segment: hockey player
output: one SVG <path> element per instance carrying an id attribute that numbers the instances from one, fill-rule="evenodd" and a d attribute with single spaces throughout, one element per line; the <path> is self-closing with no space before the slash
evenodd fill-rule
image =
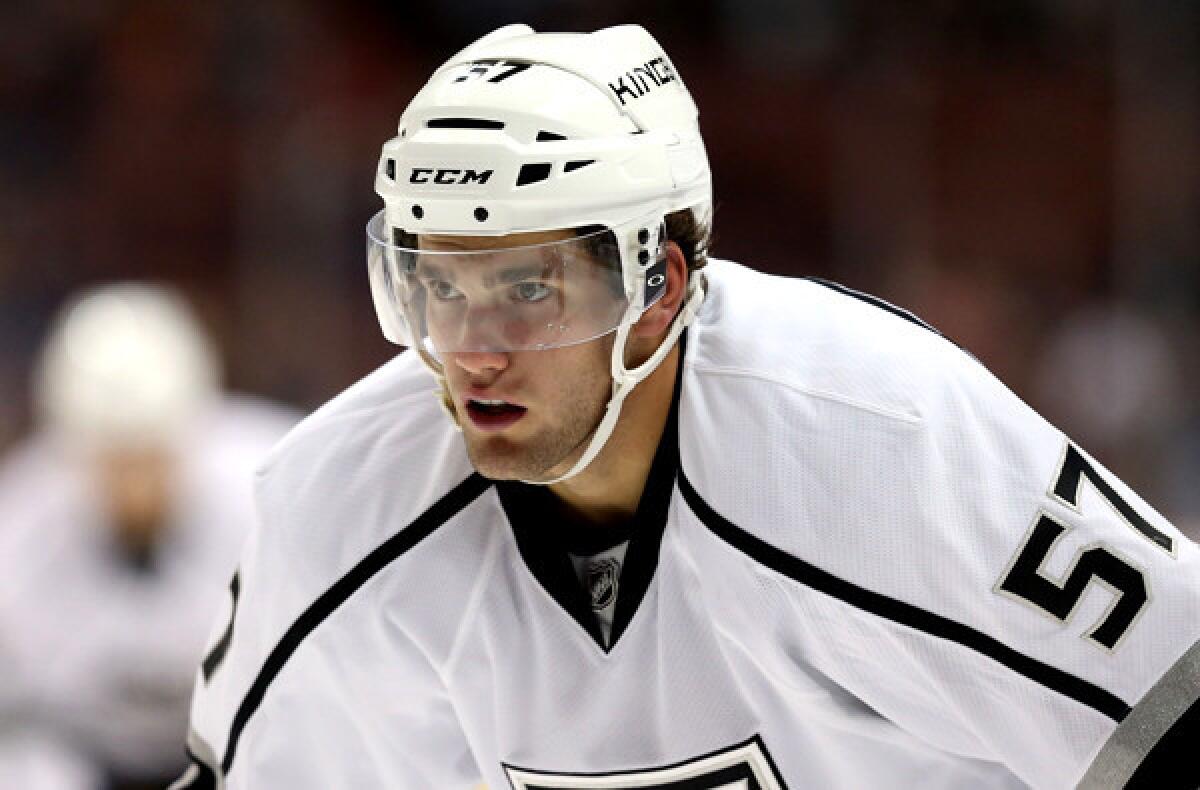
<path id="1" fill-rule="evenodd" d="M 385 209 L 368 224 L 369 280 L 385 335 L 408 350 L 320 410 L 282 443 L 257 478 L 261 523 L 250 541 L 196 685 L 189 747 L 195 762 L 177 787 L 630 788 L 883 788 L 1112 787 L 1167 778 L 1195 785 L 1200 770 L 1182 755 L 1195 735 L 1200 687 L 1200 552 L 1163 518 L 1001 385 L 977 361 L 906 312 L 830 283 L 769 277 L 705 254 L 712 187 L 694 105 L 669 58 L 643 29 L 626 25 L 589 34 L 541 34 L 513 25 L 490 34 L 449 60 L 410 103 L 379 162 L 376 185 Z"/>
<path id="2" fill-rule="evenodd" d="M 94 790 L 162 786 L 183 769 L 189 693 L 195 667 L 252 518 L 251 477 L 268 449 L 296 422 L 291 411 L 254 399 L 219 395 L 215 353 L 180 297 L 163 287 L 124 282 L 90 290 L 63 312 L 44 346 L 35 387 L 41 428 L 0 463 L 0 757 L 0 787 L 28 790 Z"/>

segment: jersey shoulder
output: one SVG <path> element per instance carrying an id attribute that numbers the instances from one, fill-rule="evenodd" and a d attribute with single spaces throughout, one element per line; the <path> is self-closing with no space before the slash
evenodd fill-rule
<path id="1" fill-rule="evenodd" d="M 192 718 L 201 740 L 221 755 L 236 736 L 239 712 L 252 711 L 265 687 L 292 689 L 306 681 L 287 667 L 343 661 L 339 652 L 363 634 L 387 634 L 407 644 L 421 642 L 415 655 L 444 659 L 458 633 L 456 615 L 462 612 L 496 533 L 474 507 L 489 485 L 471 470 L 462 442 L 434 396 L 435 380 L 412 353 L 402 353 L 305 418 L 275 447 L 255 478 L 258 523 L 245 544 L 228 601 L 210 636 L 210 652 L 197 679 Z"/>
<path id="2" fill-rule="evenodd" d="M 999 441 L 1005 464 L 998 477 L 1027 492 L 1019 507 L 1025 508 L 1043 490 L 1061 454 L 1063 437 L 990 374 L 982 364 L 914 316 L 879 300 L 827 283 L 768 275 L 718 260 L 708 273 L 709 295 L 688 338 L 680 432 L 684 466 L 699 491 L 710 490 L 716 498 L 741 490 L 756 492 L 745 520 L 765 538 L 805 554 L 834 558 L 844 551 L 859 554 L 867 546 L 880 550 L 887 541 L 872 524 L 874 507 L 889 509 L 888 521 L 908 522 L 908 540 L 936 499 L 967 496 L 951 489 L 985 485 L 983 464 L 997 459 L 993 445 Z M 971 543 L 977 535 L 972 530 L 930 529 L 919 539 L 941 545 Z M 725 469 L 719 447 L 739 448 L 756 462 Z M 819 513 L 818 522 L 800 531 L 788 523 Z"/>
<path id="3" fill-rule="evenodd" d="M 5 580 L 5 594 L 0 596 L 0 610 L 34 605 L 46 585 L 55 583 L 49 570 L 60 557 L 77 553 L 102 527 L 104 516 L 96 502 L 83 469 L 51 436 L 44 432 L 28 436 L 9 449 L 0 462 L 0 574 Z"/>
<path id="4" fill-rule="evenodd" d="M 716 260 L 706 270 L 710 290 L 694 327 L 695 351 L 688 356 L 695 371 L 757 379 L 766 389 L 775 384 L 804 397 L 839 401 L 848 406 L 910 421 L 922 419 L 931 409 L 925 398 L 936 395 L 949 378 L 990 379 L 990 375 L 975 359 L 913 313 L 877 298 L 828 281 L 768 275 L 731 262 Z"/>
<path id="5" fill-rule="evenodd" d="M 277 445 L 257 474 L 256 492 L 262 540 L 272 543 L 272 551 L 307 566 L 314 579 L 325 579 L 344 571 L 425 511 L 473 474 L 461 440 L 439 403 L 434 379 L 415 355 L 405 351 L 309 415 Z"/>
<path id="6" fill-rule="evenodd" d="M 687 352 L 680 435 L 681 465 L 695 493 L 739 530 L 876 601 L 888 601 L 1000 639 L 1015 649 L 1133 699 L 1199 635 L 1194 625 L 1172 636 L 1172 613 L 1195 599 L 1196 547 L 1145 502 L 1008 389 L 970 355 L 912 319 L 862 297 L 819 283 L 768 277 L 739 267 L 722 266 L 713 271 L 714 297 Z M 1100 562 L 1100 556 L 1134 583 L 1143 578 L 1157 599 L 1111 622 L 1109 640 L 1122 660 L 1100 660 L 1114 649 L 1093 635 L 1120 591 L 1105 577 L 1072 571 L 1075 562 Z"/>
<path id="7" fill-rule="evenodd" d="M 1193 695 L 1200 686 L 1190 665 L 1200 647 L 1200 623 L 1184 614 L 1200 607 L 1200 550 L 1127 486 L 1010 391 L 969 354 L 890 306 L 827 284 L 771 277 L 720 264 L 711 272 L 712 294 L 687 349 L 680 415 L 681 465 L 691 511 L 748 566 L 781 582 L 797 607 L 833 599 L 864 626 L 834 633 L 851 639 L 837 655 L 867 654 L 866 671 L 846 683 L 867 697 L 887 703 L 889 671 L 936 679 L 927 688 L 913 687 L 913 699 L 929 691 L 933 711 L 946 701 L 936 696 L 961 682 L 956 667 L 1024 690 L 1011 715 L 1060 708 L 1041 734 L 1087 725 L 1089 736 L 1053 741 L 1059 754 L 1073 753 L 1062 773 L 1078 775 L 1118 721 L 1144 722 L 1162 707 L 1151 690 L 1167 684 Z M 1011 746 L 1012 764 L 1023 763 L 1016 742 L 997 735 L 994 742 Z M 1028 762 L 1029 776 L 1046 771 L 1049 758 Z M 897 633 L 917 646 L 895 650 Z"/>
<path id="8" fill-rule="evenodd" d="M 84 488 L 84 479 L 78 467 L 46 432 L 25 437 L 9 448 L 0 458 L 0 512 L 7 516 L 1 520 L 5 529 L 18 523 L 17 514 L 36 512 L 53 503 L 46 500 L 51 491 L 61 496 L 65 489 L 76 495 Z M 0 527 L 0 535 L 6 530 Z"/>
<path id="9" fill-rule="evenodd" d="M 312 449 L 311 445 L 356 429 L 362 432 L 377 422 L 387 422 L 387 413 L 398 411 L 401 416 L 417 413 L 412 408 L 404 409 L 404 404 L 411 402 L 416 405 L 420 396 L 432 393 L 435 385 L 433 380 L 414 354 L 404 351 L 359 380 L 299 421 L 265 461 L 260 475 L 272 474 L 274 467 L 286 466 L 289 460 Z"/>

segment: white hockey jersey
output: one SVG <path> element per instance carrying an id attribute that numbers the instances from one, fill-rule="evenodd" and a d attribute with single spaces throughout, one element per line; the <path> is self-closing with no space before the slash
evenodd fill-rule
<path id="1" fill-rule="evenodd" d="M 273 788 L 693 788 L 881 788 L 1114 787 L 1170 758 L 1166 743 L 1195 724 L 1200 670 L 1200 550 L 1015 396 L 973 358 L 902 310 L 828 283 L 770 277 L 724 261 L 706 268 L 710 294 L 687 336 L 675 404 L 633 527 L 623 558 L 610 637 L 604 640 L 572 564 L 573 532 L 547 517 L 543 488 L 487 481 L 472 471 L 459 436 L 440 412 L 431 378 L 413 354 L 403 354 L 311 416 L 283 442 L 257 479 L 260 516 L 195 688 L 190 746 L 195 762 L 178 787 Z"/>
<path id="2" fill-rule="evenodd" d="M 40 434 L 7 455 L 0 472 L 0 787 L 25 789 L 103 786 L 108 777 L 142 781 L 172 776 L 187 762 L 181 743 L 187 732 L 188 706 L 195 667 L 205 651 L 205 641 L 245 537 L 254 521 L 252 485 L 254 471 L 272 446 L 299 420 L 299 414 L 258 399 L 228 396 L 193 428 L 179 461 L 178 492 L 170 507 L 169 523 L 153 554 L 138 558 L 121 549 L 82 462 Z"/>

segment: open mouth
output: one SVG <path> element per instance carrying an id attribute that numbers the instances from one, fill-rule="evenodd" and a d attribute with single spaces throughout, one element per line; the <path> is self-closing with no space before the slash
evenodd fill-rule
<path id="1" fill-rule="evenodd" d="M 509 426 L 525 415 L 527 408 L 501 400 L 469 399 L 466 403 L 466 411 L 473 424 L 482 430 L 499 430 Z"/>

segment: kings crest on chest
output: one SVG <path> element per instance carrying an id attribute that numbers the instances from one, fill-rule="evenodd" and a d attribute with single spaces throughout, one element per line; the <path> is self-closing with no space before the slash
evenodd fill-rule
<path id="1" fill-rule="evenodd" d="M 574 773 L 541 771 L 504 765 L 509 781 L 515 790 L 658 790 L 665 788 L 695 790 L 786 790 L 786 785 L 760 736 L 756 736 L 749 740 L 723 750 L 670 765 L 645 769 L 604 773 Z"/>

